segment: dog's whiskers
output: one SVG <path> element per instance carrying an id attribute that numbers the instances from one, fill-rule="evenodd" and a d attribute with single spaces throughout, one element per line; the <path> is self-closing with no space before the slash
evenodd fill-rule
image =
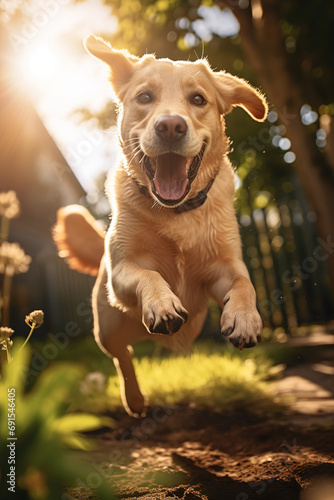
<path id="1" fill-rule="evenodd" d="M 139 151 L 141 151 L 141 149 L 140 145 L 135 146 L 137 147 L 125 148 L 123 148 L 125 153 L 126 154 L 130 156 L 130 155 L 134 154 Z M 126 149 L 130 150 L 127 153 Z"/>
<path id="2" fill-rule="evenodd" d="M 132 150 L 132 156 L 130 156 L 130 159 L 128 165 L 130 166 L 138 154 L 142 153 L 142 151 L 140 147 L 140 145 L 137 146 L 137 147 Z"/>
<path id="3" fill-rule="evenodd" d="M 147 157 L 148 156 L 143 153 L 141 158 L 140 158 L 139 162 L 138 162 L 140 166 L 141 172 L 144 172 L 145 168 L 144 162 Z"/>
<path id="4" fill-rule="evenodd" d="M 140 142 L 139 138 L 135 139 L 130 138 L 123 141 L 121 138 L 121 142 L 120 140 L 122 146 L 130 144 L 134 145 L 132 146 L 139 145 L 140 143 Z"/>
<path id="5" fill-rule="evenodd" d="M 140 148 L 130 159 L 129 163 L 128 161 L 128 166 L 131 166 L 132 162 L 133 162 L 137 155 L 141 153 L 141 152 Z"/>
<path id="6" fill-rule="evenodd" d="M 133 153 L 139 150 L 140 150 L 140 145 L 138 145 L 132 149 L 132 151 Z"/>

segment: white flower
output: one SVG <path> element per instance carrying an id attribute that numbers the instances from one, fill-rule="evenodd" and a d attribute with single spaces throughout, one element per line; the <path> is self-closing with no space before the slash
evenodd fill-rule
<path id="1" fill-rule="evenodd" d="M 44 312 L 41 310 L 35 310 L 25 317 L 25 322 L 32 328 L 33 324 L 35 329 L 39 327 L 43 324 L 44 320 Z"/>
<path id="2" fill-rule="evenodd" d="M 20 204 L 14 191 L 4 192 L 0 193 L 0 216 L 3 216 L 9 219 L 16 217 L 20 214 Z"/>
<path id="3" fill-rule="evenodd" d="M 14 332 L 14 330 L 8 327 L 2 327 L 4 326 L 0 327 L 0 345 L 2 346 L 1 349 L 3 350 L 7 350 L 12 347 L 13 343 L 10 338 L 11 336 Z"/>
<path id="4" fill-rule="evenodd" d="M 95 393 L 93 392 L 98 392 L 102 393 L 104 391 L 106 383 L 106 379 L 104 375 L 100 372 L 92 372 L 88 374 L 87 375 L 80 385 L 80 392 L 85 395 Z"/>
<path id="5" fill-rule="evenodd" d="M 24 250 L 20 246 L 19 244 L 15 243 L 4 242 L 0 246 L 0 273 L 7 273 L 11 275 L 15 274 L 24 273 L 28 271 L 31 260 L 30 256 L 25 254 Z"/>
<path id="6" fill-rule="evenodd" d="M 0 326 L 0 341 L 5 340 L 7 340 L 14 332 L 14 330 L 8 327 L 6 327 L 2 326 L 1 328 Z"/>

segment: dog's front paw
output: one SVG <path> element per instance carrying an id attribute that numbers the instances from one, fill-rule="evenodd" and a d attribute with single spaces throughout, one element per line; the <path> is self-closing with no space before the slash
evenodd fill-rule
<path id="1" fill-rule="evenodd" d="M 233 300 L 226 302 L 221 318 L 221 330 L 223 335 L 238 349 L 249 348 L 255 346 L 257 342 L 261 342 L 262 322 L 260 315 L 255 307 L 249 309 L 233 308 Z"/>
<path id="2" fill-rule="evenodd" d="M 178 331 L 187 320 L 189 315 L 182 305 L 179 299 L 175 296 L 170 297 L 163 297 L 161 300 L 152 302 L 148 304 L 143 312 L 143 323 L 150 333 L 168 335 L 173 334 Z"/>

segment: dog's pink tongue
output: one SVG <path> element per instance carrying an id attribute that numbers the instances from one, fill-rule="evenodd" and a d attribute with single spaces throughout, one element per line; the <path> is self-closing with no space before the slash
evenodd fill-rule
<path id="1" fill-rule="evenodd" d="M 160 156 L 155 159 L 156 164 L 155 175 L 153 180 L 156 191 L 161 198 L 165 200 L 179 200 L 184 194 L 188 185 L 187 164 L 187 159 L 179 155 L 173 153 L 169 153 Z"/>

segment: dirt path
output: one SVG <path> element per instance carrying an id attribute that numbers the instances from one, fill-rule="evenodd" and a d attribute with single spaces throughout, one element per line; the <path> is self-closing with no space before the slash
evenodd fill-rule
<path id="1" fill-rule="evenodd" d="M 135 420 L 120 411 L 113 415 L 117 423 L 117 429 L 97 435 L 100 443 L 99 450 L 89 454 L 89 460 L 96 471 L 110 481 L 121 499 L 156 500 L 160 499 L 213 500 L 334 500 L 334 346 L 326 346 L 321 349 L 321 356 L 315 356 L 314 362 L 301 364 L 286 371 L 282 380 L 275 382 L 275 390 L 279 394 L 294 398 L 289 412 L 285 412 L 273 421 L 257 421 L 241 415 L 221 415 L 188 405 L 169 408 L 158 407 L 152 409 L 143 420 Z M 91 498 L 82 496 L 77 489 L 77 498 Z"/>

